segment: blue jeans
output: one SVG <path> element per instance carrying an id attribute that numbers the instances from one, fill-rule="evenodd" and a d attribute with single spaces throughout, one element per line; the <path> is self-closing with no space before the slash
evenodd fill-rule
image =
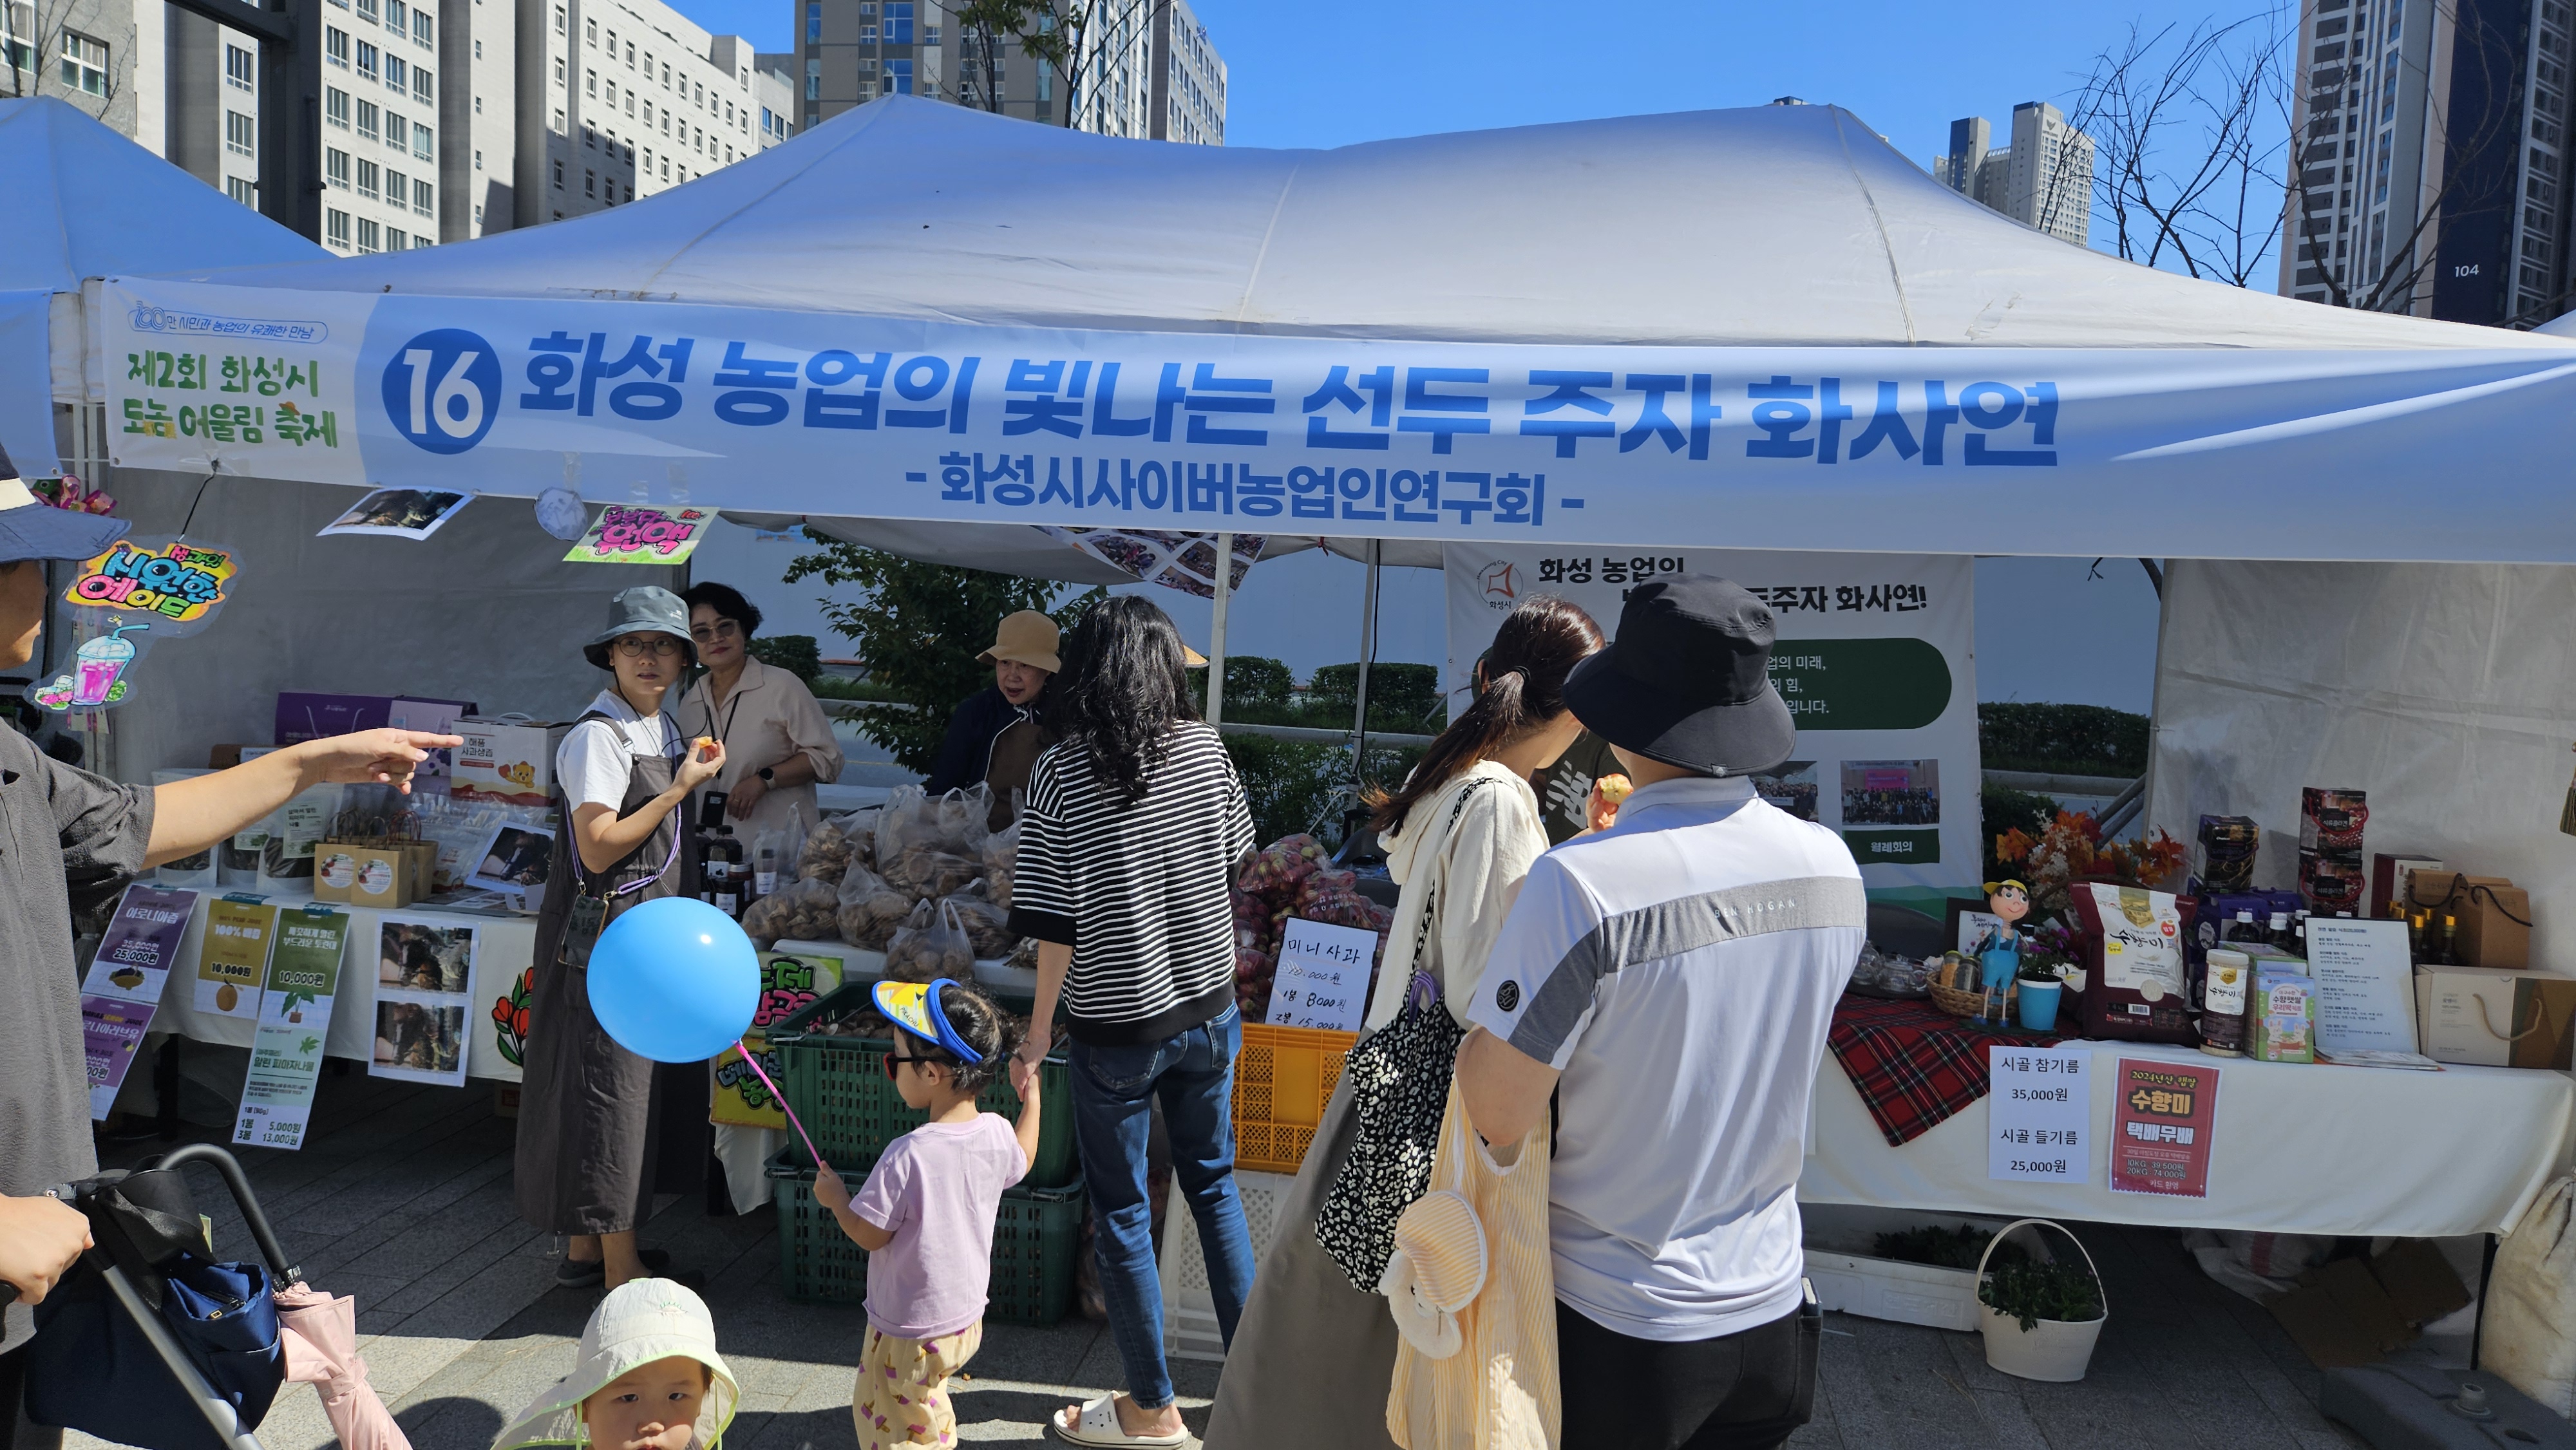
<path id="1" fill-rule="evenodd" d="M 1141 1408 L 1159 1409 L 1175 1399 L 1161 1340 L 1163 1315 L 1147 1187 L 1147 1155 L 1152 1101 L 1160 1096 L 1170 1141 L 1177 1187 L 1194 1216 L 1221 1331 L 1229 1346 L 1251 1288 L 1255 1262 L 1233 1174 L 1232 1075 L 1242 1036 L 1239 1013 L 1231 1006 L 1215 1019 L 1162 1042 L 1098 1048 L 1076 1041 L 1068 1048 L 1075 1130 L 1095 1225 L 1096 1259 L 1110 1326 L 1126 1375 L 1128 1393 Z"/>

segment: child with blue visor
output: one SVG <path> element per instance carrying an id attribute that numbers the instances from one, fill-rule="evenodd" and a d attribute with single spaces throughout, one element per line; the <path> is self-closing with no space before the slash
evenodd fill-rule
<path id="1" fill-rule="evenodd" d="M 1033 1068 L 1012 1055 L 1020 1034 L 998 1007 L 976 990 L 944 978 L 929 983 L 879 982 L 871 991 L 876 1008 L 896 1029 L 885 1068 L 906 1105 L 929 1111 L 928 1121 L 888 1145 L 854 1198 L 828 1164 L 818 1170 L 815 1193 L 850 1239 L 869 1254 L 865 1308 L 870 1327 L 854 1387 L 853 1411 L 859 1442 L 869 1450 L 898 1446 L 955 1447 L 956 1414 L 946 1382 L 979 1348 L 994 1228 L 1002 1192 L 1026 1175 L 1038 1146 L 1041 1108 Z M 1016 1125 L 977 1108 L 976 1097 L 1006 1067 L 1023 1104 Z"/>

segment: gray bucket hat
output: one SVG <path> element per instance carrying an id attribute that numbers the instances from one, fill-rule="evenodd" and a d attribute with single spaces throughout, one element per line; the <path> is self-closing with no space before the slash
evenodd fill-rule
<path id="1" fill-rule="evenodd" d="M 4 451 L 0 451 L 0 567 L 26 560 L 86 561 L 104 552 L 131 527 L 130 521 L 51 507 L 26 485 Z"/>
<path id="2" fill-rule="evenodd" d="M 641 633 L 664 633 L 680 640 L 687 661 L 695 663 L 695 652 L 688 621 L 688 608 L 678 595 L 657 586 L 638 586 L 619 591 L 610 602 L 606 627 L 584 646 L 585 659 L 601 670 L 613 669 L 610 652 L 612 641 L 623 635 Z"/>

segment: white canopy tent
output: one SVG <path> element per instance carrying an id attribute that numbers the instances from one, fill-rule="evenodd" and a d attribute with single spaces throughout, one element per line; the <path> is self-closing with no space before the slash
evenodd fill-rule
<path id="1" fill-rule="evenodd" d="M 323 250 L 149 152 L 62 99 L 0 100 L 0 194 L 10 198 L 9 239 L 0 249 L 0 442 L 25 477 L 53 477 L 60 471 L 53 402 L 76 403 L 85 395 L 80 366 L 87 336 L 78 312 L 83 279 L 118 273 L 150 273 L 178 268 L 303 262 L 328 256 Z"/>

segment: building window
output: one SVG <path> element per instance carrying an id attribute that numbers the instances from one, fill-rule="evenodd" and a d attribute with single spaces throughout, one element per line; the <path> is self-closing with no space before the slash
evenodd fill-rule
<path id="1" fill-rule="evenodd" d="M 564 57 L 558 56 L 553 59 L 553 81 L 559 88 L 565 85 L 566 77 L 565 61 Z"/>
<path id="2" fill-rule="evenodd" d="M 376 22 L 379 15 L 378 0 L 358 0 L 357 13 L 361 18 L 370 23 Z"/>
<path id="3" fill-rule="evenodd" d="M 379 132 L 378 126 L 379 108 L 372 103 L 362 101 L 357 104 L 358 136 L 368 141 L 377 141 Z"/>
<path id="4" fill-rule="evenodd" d="M 345 190 L 350 189 L 350 157 L 348 152 L 335 148 L 326 149 L 326 179 L 329 186 Z"/>
<path id="5" fill-rule="evenodd" d="M 427 180 L 415 179 L 412 185 L 412 205 L 416 216 L 431 217 L 435 215 L 433 184 Z"/>
<path id="6" fill-rule="evenodd" d="M 586 168 L 584 173 L 585 181 L 584 189 L 586 197 L 596 197 L 596 173 Z"/>
<path id="7" fill-rule="evenodd" d="M 618 90 L 613 78 L 606 83 L 606 98 L 609 108 L 614 110 L 618 104 Z"/>
<path id="8" fill-rule="evenodd" d="M 256 155 L 256 129 L 253 117 L 244 113 L 227 110 L 225 117 L 225 143 L 227 151 L 250 158 Z"/>
<path id="9" fill-rule="evenodd" d="M 402 57 L 388 53 L 383 57 L 384 77 L 387 87 L 399 94 L 408 88 L 408 64 Z"/>
<path id="10" fill-rule="evenodd" d="M 565 34 L 566 22 L 566 8 L 560 4 L 554 7 L 554 30 L 556 34 Z"/>
<path id="11" fill-rule="evenodd" d="M 671 161 L 667 154 L 662 158 L 659 175 L 662 180 L 667 181 L 671 179 Z"/>
<path id="12" fill-rule="evenodd" d="M 860 26 L 860 44 L 875 44 L 878 39 L 878 28 L 873 23 Z"/>
<path id="13" fill-rule="evenodd" d="M 384 199 L 399 211 L 405 204 L 408 193 L 408 179 L 403 172 L 388 168 L 384 172 Z"/>
<path id="14" fill-rule="evenodd" d="M 433 15 L 426 10 L 414 9 L 412 29 L 414 42 L 422 46 L 434 48 L 435 44 Z"/>
<path id="15" fill-rule="evenodd" d="M 346 69 L 349 65 L 350 39 L 346 32 L 336 27 L 326 27 L 326 62 Z"/>
<path id="16" fill-rule="evenodd" d="M 634 42 L 629 42 L 625 47 L 625 64 L 631 72 L 636 68 L 637 60 L 637 51 Z"/>
<path id="17" fill-rule="evenodd" d="M 806 63 L 805 95 L 808 100 L 819 99 L 821 65 L 819 58 L 809 58 Z"/>
<path id="18" fill-rule="evenodd" d="M 479 148 L 473 151 L 473 169 L 480 172 L 483 168 L 483 153 Z"/>
<path id="19" fill-rule="evenodd" d="M 351 218 L 349 212 L 333 209 L 326 213 L 326 236 L 330 245 L 346 250 L 350 248 Z"/>
<path id="20" fill-rule="evenodd" d="M 637 100 L 636 92 L 630 87 L 625 95 L 624 104 L 625 113 L 631 117 L 636 114 Z M 649 111 L 649 102 L 647 106 Z"/>
<path id="21" fill-rule="evenodd" d="M 557 108 L 553 113 L 552 130 L 557 134 L 565 134 L 565 113 L 561 108 Z"/>
<path id="22" fill-rule="evenodd" d="M 377 79 L 379 72 L 379 51 L 375 45 L 360 41 L 356 46 L 356 69 L 361 76 L 369 80 Z"/>
<path id="23" fill-rule="evenodd" d="M 586 81 L 586 94 L 598 96 L 598 80 L 595 69 L 586 69 L 585 73 Z"/>
<path id="24" fill-rule="evenodd" d="M 384 116 L 384 139 L 387 146 L 399 152 L 403 150 L 408 136 L 408 124 L 405 117 L 388 109 Z"/>
<path id="25" fill-rule="evenodd" d="M 255 61 L 252 52 L 241 47 L 227 44 L 225 48 L 225 71 L 227 84 L 245 91 L 254 90 Z"/>
<path id="26" fill-rule="evenodd" d="M 822 7 L 819 0 L 809 0 L 804 9 L 806 40 L 810 43 L 819 43 L 821 39 L 822 21 Z"/>
<path id="27" fill-rule="evenodd" d="M 256 183 L 242 177 L 228 177 L 226 181 L 226 190 L 229 197 L 242 205 L 256 209 L 257 205 L 256 195 L 257 189 Z"/>
<path id="28" fill-rule="evenodd" d="M 345 130 L 350 127 L 350 100 L 347 93 L 336 88 L 326 88 L 326 119 L 329 124 Z"/>
<path id="29" fill-rule="evenodd" d="M 474 225 L 479 229 L 483 224 L 483 205 L 477 204 L 473 210 L 473 217 Z"/>
<path id="30" fill-rule="evenodd" d="M 479 38 L 473 41 L 472 53 L 474 59 L 483 59 L 483 43 Z"/>
<path id="31" fill-rule="evenodd" d="M 356 190 L 360 197 L 370 200 L 379 199 L 381 170 L 376 163 L 362 159 L 357 162 Z"/>
<path id="32" fill-rule="evenodd" d="M 914 5 L 908 0 L 896 0 L 883 6 L 885 44 L 894 45 L 909 45 L 913 43 L 913 19 Z"/>
<path id="33" fill-rule="evenodd" d="M 564 166 L 561 159 L 557 158 L 552 162 L 553 178 L 554 189 L 562 189 L 564 182 Z"/>
<path id="34" fill-rule="evenodd" d="M 476 95 L 473 99 L 473 110 L 474 114 L 479 115 L 483 113 L 483 99 L 480 95 Z"/>
<path id="35" fill-rule="evenodd" d="M 416 66 L 412 67 L 412 88 L 415 99 L 424 104 L 432 103 L 434 84 L 433 72 L 426 68 Z"/>
<path id="36" fill-rule="evenodd" d="M 913 95 L 913 65 L 910 59 L 890 59 L 885 62 L 885 74 L 882 81 L 881 89 L 883 94 Z"/>
<path id="37" fill-rule="evenodd" d="M 585 44 L 596 46 L 599 38 L 598 25 L 595 18 L 586 19 L 585 30 Z"/>
<path id="38" fill-rule="evenodd" d="M 387 251 L 399 251 L 408 249 L 409 241 L 404 231 L 398 228 L 387 228 Z"/>
<path id="39" fill-rule="evenodd" d="M 399 36 L 408 29 L 408 11 L 405 0 L 384 0 L 384 24 Z"/>
<path id="40" fill-rule="evenodd" d="M 433 159 L 433 134 L 430 125 L 414 122 L 411 128 L 413 154 L 417 159 L 428 160 Z"/>

